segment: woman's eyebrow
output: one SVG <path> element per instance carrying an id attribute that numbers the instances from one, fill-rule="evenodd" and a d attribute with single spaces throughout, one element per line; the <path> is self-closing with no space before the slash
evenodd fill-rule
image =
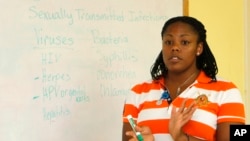
<path id="1" fill-rule="evenodd" d="M 181 34 L 180 37 L 188 36 L 192 36 L 189 34 L 184 33 L 186 34 Z M 164 36 L 168 36 L 173 37 L 174 35 L 166 33 Z"/>

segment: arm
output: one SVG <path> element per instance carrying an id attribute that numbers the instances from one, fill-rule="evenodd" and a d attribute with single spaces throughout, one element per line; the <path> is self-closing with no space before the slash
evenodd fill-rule
<path id="1" fill-rule="evenodd" d="M 185 109 L 185 104 L 186 102 L 184 101 L 181 106 L 177 111 L 176 108 L 177 107 L 173 107 L 171 114 L 171 118 L 169 124 L 169 130 L 172 137 L 175 141 L 203 141 L 199 139 L 188 135 L 183 132 L 182 128 L 191 118 L 195 109 L 195 108 L 194 104 L 192 104 Z M 216 135 L 216 141 L 229 141 L 230 139 L 230 125 L 233 124 L 243 125 L 245 123 L 239 122 L 223 122 L 217 124 Z"/>
<path id="2" fill-rule="evenodd" d="M 239 124 L 243 125 L 243 123 L 227 122 L 222 122 L 224 123 L 220 123 L 217 125 L 216 138 L 217 141 L 229 141 L 230 139 L 230 124 L 236 124 L 241 125 Z"/>
<path id="3" fill-rule="evenodd" d="M 230 125 L 232 124 L 243 125 L 243 123 L 227 122 L 223 122 L 225 123 L 219 123 L 217 126 L 216 137 L 216 141 L 229 141 L 230 139 Z M 189 137 L 189 141 L 202 141 L 194 137 L 190 136 Z M 186 140 L 184 141 L 188 141 L 188 138 L 185 134 L 182 134 L 183 137 L 181 138 L 185 138 L 185 136 L 186 136 Z"/>
<path id="4" fill-rule="evenodd" d="M 123 122 L 122 135 L 122 141 L 130 141 L 128 140 L 132 137 L 126 135 L 127 130 L 128 131 L 132 131 L 132 129 L 129 123 L 127 122 Z"/>

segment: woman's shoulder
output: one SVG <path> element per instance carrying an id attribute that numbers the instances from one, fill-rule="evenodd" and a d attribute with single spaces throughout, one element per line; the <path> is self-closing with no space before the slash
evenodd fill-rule
<path id="1" fill-rule="evenodd" d="M 208 90 L 219 91 L 225 91 L 235 89 L 235 90 L 239 88 L 232 82 L 230 81 L 218 80 L 216 81 L 212 81 L 209 83 L 199 83 L 195 84 L 196 87 Z"/>
<path id="2" fill-rule="evenodd" d="M 163 80 L 157 80 L 150 79 L 143 81 L 136 84 L 132 87 L 132 90 L 138 93 L 147 92 L 148 92 L 153 89 L 157 89 L 157 90 L 162 88 L 162 83 L 161 81 Z"/>
<path id="3" fill-rule="evenodd" d="M 230 80 L 226 78 L 221 76 L 217 76 L 217 81 L 216 85 L 220 85 L 222 87 L 230 89 L 231 88 L 237 88 L 236 84 L 232 81 L 230 81 Z"/>
<path id="4" fill-rule="evenodd" d="M 198 85 L 202 87 L 207 87 L 208 89 L 221 90 L 225 90 L 233 88 L 237 88 L 237 87 L 233 82 L 228 79 L 227 79 L 224 77 L 218 75 L 216 76 L 216 80 L 214 80 L 208 76 L 207 76 L 204 72 L 200 74 L 198 79 L 197 79 L 198 81 Z"/>

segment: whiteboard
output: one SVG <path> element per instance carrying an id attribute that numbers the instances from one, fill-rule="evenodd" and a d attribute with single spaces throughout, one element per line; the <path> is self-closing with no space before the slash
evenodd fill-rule
<path id="1" fill-rule="evenodd" d="M 122 115 L 124 100 L 130 89 L 135 84 L 150 79 L 150 68 L 161 49 L 161 29 L 165 21 L 173 16 L 182 15 L 182 0 L 128 0 L 124 1 L 112 0 L 21 0 L 0 1 L 0 99 L 0 141 L 95 141 L 99 140 L 108 141 L 121 141 L 122 125 Z"/>

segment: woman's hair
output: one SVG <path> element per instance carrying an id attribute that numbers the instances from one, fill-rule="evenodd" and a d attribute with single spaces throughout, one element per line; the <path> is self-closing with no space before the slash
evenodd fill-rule
<path id="1" fill-rule="evenodd" d="M 170 25 L 176 22 L 182 22 L 188 24 L 193 27 L 193 28 L 198 34 L 198 43 L 202 42 L 203 44 L 203 52 L 198 56 L 197 57 L 196 65 L 198 69 L 203 70 L 207 76 L 209 76 L 214 81 L 216 81 L 216 75 L 218 72 L 216 61 L 207 43 L 206 38 L 206 30 L 204 26 L 201 22 L 196 19 L 192 17 L 186 16 L 177 16 L 179 17 L 174 17 L 168 20 L 164 25 L 161 32 L 161 36 L 163 39 L 163 35 L 166 30 L 168 27 Z M 164 63 L 163 58 L 162 51 L 161 51 L 155 61 L 151 68 L 151 75 L 152 79 L 157 80 L 161 77 L 166 77 L 168 70 Z"/>

